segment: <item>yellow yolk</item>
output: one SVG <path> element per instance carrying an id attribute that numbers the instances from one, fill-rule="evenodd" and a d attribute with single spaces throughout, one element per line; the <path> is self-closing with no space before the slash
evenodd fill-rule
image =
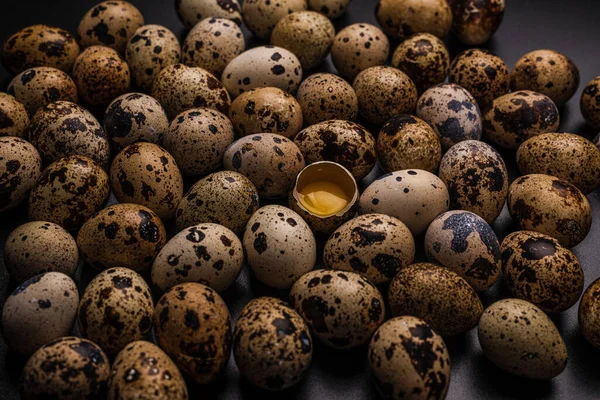
<path id="1" fill-rule="evenodd" d="M 348 204 L 350 199 L 340 186 L 334 183 L 326 181 L 316 181 L 308 184 L 299 191 L 301 204 L 309 211 L 314 214 L 320 216 L 327 216 L 335 214 L 344 209 Z"/>

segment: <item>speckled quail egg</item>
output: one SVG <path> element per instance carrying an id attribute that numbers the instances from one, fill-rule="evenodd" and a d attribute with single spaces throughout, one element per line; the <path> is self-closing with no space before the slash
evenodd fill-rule
<path id="1" fill-rule="evenodd" d="M 27 108 L 29 115 L 33 116 L 38 109 L 52 102 L 63 100 L 69 101 L 77 103 L 78 99 L 77 87 L 72 79 L 64 71 L 49 67 L 36 67 L 26 70 L 15 77 L 8 85 L 7 92 L 12 95 Z"/>
<path id="2" fill-rule="evenodd" d="M 212 289 L 207 286 L 197 283 L 184 283 L 175 286 L 165 293 L 158 302 L 154 314 L 154 330 L 158 345 L 173 359 L 182 372 L 188 375 L 198 384 L 206 384 L 214 381 L 229 359 L 231 347 L 231 319 L 227 306 L 221 297 Z"/>
<path id="3" fill-rule="evenodd" d="M 505 8 L 505 0 L 447 0 L 453 12 L 453 33 L 465 44 L 471 46 L 477 46 L 483 44 L 489 40 L 499 27 L 503 19 Z"/>
<path id="4" fill-rule="evenodd" d="M 388 300 L 391 311 L 394 316 L 411 315 L 423 319 L 442 336 L 452 336 L 467 332 L 476 326 L 483 311 L 483 306 L 477 294 L 467 281 L 454 272 L 446 268 L 428 263 L 418 263 L 401 269 L 390 283 L 388 294 Z"/>
<path id="5" fill-rule="evenodd" d="M 419 118 L 410 115 L 403 114 L 394 117 L 387 121 L 382 127 L 377 139 L 377 155 L 383 170 L 387 172 L 399 171 L 412 168 L 425 170 L 432 173 L 436 172 L 442 157 L 442 148 L 437 134 L 429 125 Z"/>
<path id="6" fill-rule="evenodd" d="M 554 50 L 536 50 L 525 55 L 517 62 L 512 71 L 511 76 L 511 87 L 512 91 L 529 90 L 534 91 L 547 96 L 555 103 L 557 107 L 562 107 L 574 95 L 578 88 L 580 83 L 580 74 L 578 68 L 570 58 Z"/>
<path id="7" fill-rule="evenodd" d="M 108 400 L 134 400 L 142 398 L 148 398 L 182 400 L 188 400 L 187 386 L 175 363 L 157 346 L 150 342 L 144 341 L 136 341 L 126 346 L 117 356 L 112 366 L 110 387 L 108 396 Z"/>
<path id="8" fill-rule="evenodd" d="M 493 144 L 508 149 L 517 149 L 521 143 L 538 134 L 557 131 L 560 123 L 560 115 L 558 109 L 551 99 L 542 94 L 530 91 L 520 91 L 507 94 L 494 100 L 489 109 L 484 115 L 483 128 L 484 137 Z"/>
<path id="9" fill-rule="evenodd" d="M 551 379 L 560 374 L 566 367 L 568 355 L 566 346 L 563 339 L 553 322 L 541 309 L 526 301 L 518 299 L 504 299 L 494 303 L 485 310 L 480 320 L 478 330 L 479 342 L 486 357 L 499 368 L 518 376 L 542 380 Z"/>
<path id="10" fill-rule="evenodd" d="M 29 68 L 40 66 L 47 66 L 56 68 L 64 71 L 68 73 L 70 72 L 80 51 L 79 46 L 70 33 L 60 28 L 51 26 L 38 24 L 24 28 L 10 36 L 4 43 L 2 51 L 2 62 L 8 71 L 15 75 Z"/>
<path id="11" fill-rule="evenodd" d="M 244 22 L 248 29 L 256 36 L 261 39 L 265 40 L 269 39 L 273 30 L 278 22 L 287 15 L 297 11 L 302 11 L 308 9 L 307 0 L 282 0 L 278 2 L 269 0 L 245 0 L 242 4 L 242 14 Z"/>
<path id="12" fill-rule="evenodd" d="M 416 115 L 430 125 L 439 134 L 442 146 L 446 150 L 463 140 L 480 140 L 482 133 L 482 117 L 479 106 L 473 96 L 464 88 L 456 84 L 444 83 L 433 87 L 424 92 L 419 99 L 416 109 Z"/>
<path id="13" fill-rule="evenodd" d="M 600 279 L 596 279 L 585 291 L 582 297 L 579 305 L 578 318 L 579 326 L 583 335 L 587 341 L 595 347 L 600 349 L 600 323 L 599 319 L 600 315 L 599 309 L 600 289 Z"/>
<path id="14" fill-rule="evenodd" d="M 45 169 L 32 190 L 29 199 L 28 217 L 32 220 L 46 221 L 55 223 L 70 231 L 77 231 L 85 221 L 103 208 L 108 199 L 110 192 L 108 176 L 102 167 L 89 158 L 81 156 L 70 156 L 54 162 Z"/>
<path id="15" fill-rule="evenodd" d="M 296 96 L 302 111 L 304 123 L 308 126 L 329 120 L 355 120 L 358 113 L 358 101 L 356 93 L 350 84 L 340 77 L 336 75 L 327 73 L 317 73 L 308 77 L 301 83 Z"/>
<path id="16" fill-rule="evenodd" d="M 129 68 L 127 64 L 114 49 L 103 46 L 91 46 L 82 52 L 78 57 L 73 68 L 73 77 L 78 89 L 79 95 L 81 99 L 91 105 L 108 105 L 112 100 L 128 91 L 130 86 L 131 80 Z"/>
<path id="17" fill-rule="evenodd" d="M 278 88 L 271 87 L 253 89 L 243 93 L 232 102 L 229 115 L 234 128 L 239 137 L 260 133 L 275 133 L 292 139 L 302 128 L 303 120 L 301 107 L 297 100 L 290 94 Z"/>
<path id="18" fill-rule="evenodd" d="M 147 92 L 151 91 L 154 80 L 163 68 L 179 63 L 181 58 L 181 47 L 178 39 L 176 35 L 166 27 L 152 24 L 154 25 L 145 25 L 138 28 L 128 41 L 125 54 L 125 58 L 129 66 L 133 83 L 142 89 Z"/>
<path id="19" fill-rule="evenodd" d="M 590 229 L 592 221 L 592 211 L 589 202 L 579 189 L 568 182 L 552 176 L 540 174 L 532 174 L 519 177 L 510 185 L 508 193 L 508 209 L 513 220 L 521 229 L 536 231 L 551 236 L 558 240 L 561 245 L 568 247 L 572 247 L 584 240 Z"/>
<path id="20" fill-rule="evenodd" d="M 258 387 L 269 390 L 281 390 L 289 387 L 301 380 L 308 370 L 312 360 L 312 340 L 306 324 L 300 315 L 287 303 L 273 297 L 260 297 L 252 300 L 243 308 L 237 321 L 233 336 L 233 352 L 236 363 L 241 375 Z M 274 347 L 278 351 L 271 351 Z"/>
<path id="21" fill-rule="evenodd" d="M 237 0 L 176 0 L 175 4 L 177 13 L 180 19 L 189 30 L 204 18 L 215 17 L 226 18 L 232 20 L 238 25 L 242 25 L 241 8 Z"/>
<path id="22" fill-rule="evenodd" d="M 443 83 L 448 75 L 450 67 L 450 56 L 446 47 L 440 38 L 428 33 L 419 33 L 411 36 L 400 44 L 394 51 L 391 64 L 405 73 L 414 81 L 419 94 L 433 86 Z"/>
<path id="23" fill-rule="evenodd" d="M 79 301 L 78 291 L 74 281 L 67 275 L 57 272 L 47 272 L 33 277 L 19 285 L 7 298 L 3 306 L 2 319 L 2 336 L 10 349 L 22 355 L 29 356 L 46 343 L 69 334 L 73 326 L 77 311 L 77 305 Z"/>
<path id="24" fill-rule="evenodd" d="M 510 73 L 504 61 L 499 57 L 483 49 L 470 49 L 458 55 L 452 63 L 449 75 L 449 81 L 461 86 L 471 93 L 481 107 L 486 107 L 491 104 L 493 100 L 508 93 L 510 89 Z"/>
<path id="25" fill-rule="evenodd" d="M 417 90 L 411 79 L 403 72 L 399 69 L 387 66 L 375 66 L 363 70 L 355 79 L 353 84 L 358 100 L 360 114 L 368 121 L 373 124 L 380 126 L 393 117 L 402 114 L 414 114 L 418 98 Z"/>
<path id="26" fill-rule="evenodd" d="M 305 160 L 298 146 L 289 139 L 277 134 L 264 133 L 244 137 L 234 142 L 225 152 L 223 161 L 225 169 L 239 172 L 248 177 L 256 187 L 261 198 L 268 199 L 274 199 L 286 197 L 297 175 L 305 166 Z"/>
<path id="27" fill-rule="evenodd" d="M 166 150 L 171 153 L 182 173 L 189 175 L 199 175 L 203 176 L 218 169 L 222 164 L 223 155 L 228 146 L 234 141 L 235 136 L 231 121 L 223 114 L 215 110 L 204 108 L 198 108 L 185 111 L 177 116 L 171 123 L 163 139 L 162 143 Z"/>
<path id="28" fill-rule="evenodd" d="M 184 229 L 167 242 L 155 259 L 152 268 L 152 281 L 160 290 L 164 291 L 180 283 L 189 282 L 199 282 L 211 287 L 221 293 L 235 282 L 242 268 L 244 260 L 244 253 L 242 249 L 242 244 L 234 232 L 223 226 L 211 223 L 203 223 Z"/>
<path id="29" fill-rule="evenodd" d="M 447 188 L 443 181 L 433 174 L 423 170 L 412 169 L 393 172 L 381 176 L 365 189 L 360 198 L 359 207 L 359 214 L 377 213 L 389 215 L 399 219 L 411 230 L 413 236 L 417 236 L 425 232 L 430 223 L 439 215 L 447 211 L 449 207 L 449 196 Z"/>
<path id="30" fill-rule="evenodd" d="M 102 347 L 109 356 L 114 356 L 131 342 L 142 339 L 148 334 L 152 326 L 152 319 L 154 307 L 149 287 L 140 275 L 128 268 L 110 268 L 97 275 L 86 288 L 80 300 L 78 311 L 78 326 L 82 336 L 93 341 Z"/>
<path id="31" fill-rule="evenodd" d="M 28 198 L 29 192 L 35 185 L 37 180 L 42 173 L 42 160 L 36 148 L 28 142 L 20 138 L 9 136 L 4 137 L 0 137 L 0 213 L 17 206 Z"/>
<path id="32" fill-rule="evenodd" d="M 585 194 L 593 192 L 600 184 L 600 150 L 591 142 L 580 135 L 565 133 L 548 133 L 535 136 L 522 143 L 517 152 L 517 165 L 523 175 L 539 173 L 555 176 L 567 181 L 576 186 Z"/>
<path id="33" fill-rule="evenodd" d="M 189 109 L 194 108 L 203 107 L 215 109 L 227 115 L 231 102 L 229 95 L 219 80 L 207 71 L 201 68 L 193 67 L 188 67 L 182 64 L 174 64 L 163 69 L 154 81 L 152 92 L 152 97 L 156 98 L 163 106 L 170 120 L 174 119 L 178 114 Z"/>
<path id="34" fill-rule="evenodd" d="M 436 332 L 424 321 L 418 318 L 410 316 L 403 316 L 394 318 L 381 325 L 374 335 L 370 343 L 368 361 L 378 390 L 384 398 L 396 399 L 408 397 L 414 399 L 445 399 L 450 381 L 450 356 L 442 337 Z"/>
<path id="35" fill-rule="evenodd" d="M 24 367 L 20 384 L 21 396 L 25 399 L 53 398 L 59 400 L 72 400 L 102 398 L 106 396 L 110 378 L 110 362 L 107 356 L 98 345 L 88 340 L 72 336 L 66 336 L 53 341 L 45 345 L 33 354 Z"/>
<path id="36" fill-rule="evenodd" d="M 104 1 L 96 5 L 87 12 L 80 21 L 77 31 L 77 39 L 82 48 L 86 48 L 95 45 L 103 45 L 114 49 L 123 54 L 127 45 L 128 39 L 133 35 L 136 30 L 144 24 L 144 19 L 142 14 L 137 8 L 127 1 L 113 0 L 109 1 Z"/>
<path id="37" fill-rule="evenodd" d="M 246 91 L 261 87 L 275 87 L 292 94 L 295 93 L 302 79 L 302 68 L 298 59 L 294 54 L 284 48 L 268 45 L 248 50 L 233 59 L 225 68 L 222 75 L 223 84 L 233 98 Z"/>
<path id="38" fill-rule="evenodd" d="M 416 33 L 429 33 L 434 35 L 441 39 L 445 38 L 451 29 L 453 17 L 451 8 L 445 0 L 379 0 L 375 10 L 375 15 L 383 30 L 394 39 L 402 40 Z"/>
<path id="39" fill-rule="evenodd" d="M 339 31 L 335 37 L 333 45 L 331 49 L 331 58 L 334 65 L 339 74 L 347 80 L 352 81 L 362 71 L 370 67 L 384 65 L 388 58 L 390 50 L 389 40 L 383 31 L 373 25 L 362 23 L 350 25 Z"/>
<path id="40" fill-rule="evenodd" d="M 0 136 L 12 136 L 27 139 L 27 130 L 30 120 L 27 110 L 23 104 L 18 101 L 15 97 L 7 93 L 0 92 Z"/>
<path id="41" fill-rule="evenodd" d="M 338 349 L 349 349 L 367 343 L 373 334 L 385 319 L 385 307 L 383 298 L 377 288 L 363 276 L 352 272 L 327 270 L 315 270 L 304 275 L 295 283 L 290 292 L 290 301 L 296 310 L 306 322 L 310 329 L 313 336 L 326 345 Z"/>
<path id="42" fill-rule="evenodd" d="M 148 271 L 154 259 L 166 242 L 166 234 L 164 226 L 156 214 L 144 206 L 132 204 L 116 204 L 102 210 L 86 222 L 82 227 L 77 236 L 77 243 L 82 256 L 87 262 L 98 270 L 102 270 L 115 267 L 126 267 L 138 272 Z"/>
<path id="43" fill-rule="evenodd" d="M 222 225 L 238 235 L 243 232 L 249 219 L 259 207 L 259 195 L 255 186 L 246 176 L 234 171 L 220 171 L 202 178 L 192 186 L 179 203 L 176 213 L 176 226 L 178 231 L 197 224 L 210 222 Z"/>
<path id="44" fill-rule="evenodd" d="M 495 284 L 500 275 L 501 265 L 501 255 L 500 244 L 495 233 L 485 220 L 471 212 L 459 210 L 446 212 L 437 217 L 427 229 L 424 242 L 426 256 L 429 261 L 443 266 L 455 272 L 468 282 L 477 291 L 486 290 Z"/>
<path id="45" fill-rule="evenodd" d="M 373 168 L 376 162 L 375 140 L 369 131 L 362 126 L 351 121 L 329 120 L 310 126 L 298 133 L 294 139 L 309 165 L 318 161 L 330 161 L 338 163 L 348 169 L 357 180 L 364 178 Z"/>
<path id="46" fill-rule="evenodd" d="M 351 1 L 352 0 L 308 0 L 308 7 L 310 10 L 319 12 L 331 19 L 335 19 L 341 16 L 345 12 Z"/>
<path id="47" fill-rule="evenodd" d="M 87 157 L 93 160 L 103 167 L 108 167 L 110 152 L 109 140 L 98 121 L 88 110 L 74 103 L 66 101 L 57 101 L 40 108 L 33 117 L 28 129 L 30 141 L 39 151 L 44 161 L 48 163 L 73 155 L 79 155 Z"/>
<path id="48" fill-rule="evenodd" d="M 110 178 L 112 191 L 119 202 L 140 204 L 153 210 L 161 219 L 166 220 L 174 216 L 177 207 L 183 196 L 183 181 L 181 173 L 173 157 L 166 150 L 155 144 L 142 142 L 129 145 L 118 154 L 113 161 L 110 170 Z"/>
<path id="49" fill-rule="evenodd" d="M 182 51 L 182 62 L 187 65 L 193 67 L 200 67 L 219 77 L 229 62 L 245 50 L 245 41 L 241 28 L 234 22 L 226 18 L 206 18 L 194 26 L 187 36 L 183 44 Z"/>
<path id="50" fill-rule="evenodd" d="M 310 69 L 315 67 L 322 63 L 328 55 L 333 44 L 335 33 L 335 28 L 329 19 L 321 13 L 312 11 L 296 11 L 281 18 L 273 30 L 271 37 L 271 44 L 277 46 L 288 49 L 297 56 L 301 64 L 303 69 Z"/>
<path id="51" fill-rule="evenodd" d="M 520 231 L 509 234 L 502 242 L 502 272 L 508 287 L 513 296 L 530 302 L 541 308 L 544 312 L 551 313 L 561 312 L 573 306 L 582 294 L 584 282 L 584 273 L 576 256 L 569 250 L 560 245 L 557 240 L 543 234 L 531 231 Z"/>
<path id="52" fill-rule="evenodd" d="M 164 110 L 159 102 L 155 99 L 147 95 L 139 93 L 130 93 L 121 96 L 114 100 L 108 107 L 104 115 L 103 124 L 106 133 L 111 139 L 114 148 L 119 151 L 125 147 L 136 142 L 148 142 L 158 144 L 162 143 L 163 137 L 169 127 L 169 121 Z"/>
<path id="53" fill-rule="evenodd" d="M 327 268 L 355 272 L 361 274 L 375 284 L 388 282 L 397 274 L 400 269 L 413 263 L 415 254 L 415 242 L 409 229 L 399 219 L 381 214 L 365 214 L 357 217 L 347 222 L 335 231 L 325 245 L 323 256 L 324 263 Z"/>
<path id="54" fill-rule="evenodd" d="M 450 196 L 450 208 L 470 211 L 483 218 L 486 222 L 491 223 L 499 216 L 504 206 L 507 195 L 509 179 L 506 166 L 500 154 L 491 146 L 481 141 L 475 140 L 467 140 L 459 143 L 452 147 L 442 158 L 439 169 L 439 177 L 447 185 Z"/>
<path id="55" fill-rule="evenodd" d="M 580 108 L 583 116 L 588 125 L 597 130 L 600 129 L 600 75 L 590 81 L 583 90 L 580 102 Z"/>
<path id="56" fill-rule="evenodd" d="M 243 236 L 243 244 L 248 263 L 256 278 L 267 286 L 279 289 L 289 289 L 299 277 L 313 269 L 317 258 L 316 242 L 312 232 L 304 220 L 295 212 L 289 208 L 277 205 L 269 205 L 259 209 L 249 220 Z"/>

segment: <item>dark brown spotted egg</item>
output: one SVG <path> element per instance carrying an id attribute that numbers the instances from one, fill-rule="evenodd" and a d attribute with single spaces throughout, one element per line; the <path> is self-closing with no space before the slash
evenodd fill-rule
<path id="1" fill-rule="evenodd" d="M 411 315 L 422 319 L 443 336 L 453 336 L 467 332 L 476 326 L 483 311 L 483 304 L 469 283 L 454 272 L 446 268 L 427 263 L 418 263 L 401 269 L 391 282 L 388 293 L 388 302 L 394 316 Z"/>
<path id="2" fill-rule="evenodd" d="M 7 92 L 12 95 L 27 108 L 29 115 L 33 116 L 38 109 L 52 102 L 63 100 L 77 103 L 78 99 L 78 95 L 77 88 L 73 80 L 64 71 L 50 67 L 36 67 L 26 70 L 15 77 L 8 85 Z"/>
<path id="3" fill-rule="evenodd" d="M 377 288 L 363 276 L 352 272 L 327 270 L 315 270 L 304 275 L 295 283 L 290 292 L 290 301 L 296 310 L 306 322 L 311 331 L 312 336 L 328 346 L 338 349 L 349 349 L 367 343 L 373 334 L 385 319 L 385 307 L 383 298 Z"/>
<path id="4" fill-rule="evenodd" d="M 443 266 L 455 272 L 468 282 L 477 291 L 486 290 L 493 286 L 500 276 L 501 264 L 501 255 L 500 244 L 495 233 L 485 220 L 471 212 L 459 210 L 460 211 L 450 211 L 440 215 L 433 221 L 427 230 L 424 242 L 426 256 L 429 261 Z"/>
<path id="5" fill-rule="evenodd" d="M 233 352 L 236 364 L 242 376 L 258 387 L 269 390 L 282 390 L 294 385 L 304 377 L 311 364 L 313 347 L 311 337 L 306 324 L 300 315 L 287 303 L 273 297 L 259 297 L 250 301 L 242 310 L 236 324 L 233 336 Z M 271 351 L 274 347 L 278 351 Z"/>
<path id="6" fill-rule="evenodd" d="M 300 276 L 312 270 L 316 264 L 317 256 L 317 248 L 315 238 L 307 223 L 294 211 L 286 207 L 278 205 L 268 205 L 255 212 L 248 222 L 243 237 L 243 244 L 248 264 L 253 272 L 256 278 L 267 286 L 279 289 L 289 289 Z"/>
<path id="7" fill-rule="evenodd" d="M 177 230 L 181 231 L 190 226 L 208 222 L 222 225 L 231 230 L 238 235 L 243 232 L 249 219 L 259 207 L 259 195 L 255 185 L 246 176 L 234 171 L 220 171 L 202 178 L 191 187 L 180 202 L 177 209 L 175 219 Z"/>
<path id="8" fill-rule="evenodd" d="M 108 167 L 110 155 L 110 144 L 108 138 L 97 119 L 86 109 L 74 103 L 66 101 L 57 101 L 43 107 L 34 115 L 28 128 L 30 141 L 39 151 L 44 161 L 48 163 L 73 155 L 80 155 L 92 159 L 104 168 Z"/>
<path id="9" fill-rule="evenodd" d="M 364 276 L 375 284 L 388 282 L 397 274 L 400 269 L 413 263 L 415 254 L 415 242 L 409 229 L 399 219 L 382 214 L 366 214 L 357 217 L 347 222 L 335 231 L 328 240 L 324 248 L 323 259 L 325 266 L 331 269 L 356 272 Z"/>
<path id="10" fill-rule="evenodd" d="M 587 341 L 595 347 L 600 349 L 600 323 L 599 318 L 600 314 L 599 309 L 600 305 L 599 301 L 600 297 L 600 279 L 597 279 L 586 289 L 580 301 L 578 313 L 578 321 L 581 332 Z"/>
<path id="11" fill-rule="evenodd" d="M 48 221 L 59 225 L 69 231 L 77 231 L 83 224 L 87 220 L 103 208 L 108 199 L 110 192 L 108 176 L 102 167 L 89 158 L 81 156 L 71 156 L 57 160 L 46 168 L 32 190 L 29 199 L 28 215 L 31 220 Z"/>
<path id="12" fill-rule="evenodd" d="M 78 234 L 77 243 L 83 258 L 96 269 L 101 270 L 116 267 L 124 267 L 140 272 L 149 270 L 154 259 L 166 242 L 166 234 L 165 229 L 159 217 L 149 209 L 140 205 L 130 204 L 116 204 L 102 210 L 84 224 Z"/>
<path id="13" fill-rule="evenodd" d="M 40 155 L 34 146 L 25 140 L 15 137 L 8 136 L 4 137 L 0 137 L 0 189 L 0 212 L 2 212 L 15 207 L 27 199 L 30 191 L 35 185 L 37 180 L 42 173 L 42 161 Z"/>
<path id="14" fill-rule="evenodd" d="M 326 73 L 317 73 L 306 78 L 302 83 L 299 88 L 296 96 L 302 112 L 304 121 L 307 126 L 313 125 L 328 120 L 355 120 L 358 113 L 358 100 L 355 91 L 349 83 L 337 75 Z"/>
<path id="15" fill-rule="evenodd" d="M 590 229 L 592 221 L 592 209 L 587 199 L 577 187 L 563 180 L 552 176 L 540 174 L 532 174 L 517 178 L 509 187 L 507 203 L 509 212 L 514 222 L 518 225 L 520 229 L 536 231 L 550 236 L 558 240 L 561 245 L 568 247 L 575 246 L 585 239 Z"/>
<path id="16" fill-rule="evenodd" d="M 600 129 L 600 75 L 590 81 L 583 90 L 580 102 L 580 108 L 583 116 L 588 125 L 597 130 Z"/>
<path id="17" fill-rule="evenodd" d="M 470 46 L 478 46 L 483 44 L 489 40 L 499 27 L 503 19 L 505 8 L 505 0 L 448 0 L 454 16 L 453 21 L 453 32 L 459 39 L 463 43 Z"/>
<path id="18" fill-rule="evenodd" d="M 252 33 L 259 38 L 264 40 L 268 40 L 273 30 L 278 22 L 287 15 L 297 11 L 302 11 L 308 9 L 307 0 L 286 0 L 281 3 L 269 0 L 248 0 L 242 2 L 242 14 L 245 24 Z"/>
<path id="19" fill-rule="evenodd" d="M 352 0 L 308 0 L 308 7 L 310 10 L 319 12 L 331 19 L 335 19 L 341 16 L 345 12 L 351 1 Z"/>
<path id="20" fill-rule="evenodd" d="M 231 349 L 231 319 L 227 306 L 221 297 L 213 289 L 198 283 L 184 283 L 175 286 L 167 291 L 158 302 L 154 314 L 154 331 L 158 345 L 173 359 L 182 372 L 188 375 L 198 384 L 207 384 L 215 380 L 228 361 Z"/>
<path id="21" fill-rule="evenodd" d="M 79 299 L 78 291 L 74 281 L 67 275 L 57 272 L 48 272 L 34 276 L 21 284 L 7 297 L 2 309 L 2 336 L 10 349 L 22 355 L 29 356 L 46 343 L 69 334 L 75 321 Z"/>
<path id="22" fill-rule="evenodd" d="M 550 318 L 538 307 L 526 301 L 518 299 L 504 299 L 494 303 L 486 309 L 480 320 L 478 330 L 479 342 L 486 357 L 495 365 L 501 369 L 515 375 L 527 378 L 546 380 L 556 377 L 565 369 L 568 357 L 566 345 L 558 330 Z"/>
<path id="23" fill-rule="evenodd" d="M 118 154 L 113 161 L 110 170 L 110 178 L 112 191 L 119 202 L 140 204 L 153 210 L 161 219 L 166 220 L 174 216 L 177 207 L 183 196 L 183 178 L 174 158 L 163 148 L 152 143 L 141 142 L 129 145 Z"/>
<path id="24" fill-rule="evenodd" d="M 0 92 L 0 136 L 12 136 L 27 139 L 27 130 L 30 120 L 26 107 L 15 98 L 14 96 L 7 93 Z"/>
<path id="25" fill-rule="evenodd" d="M 152 281 L 162 292 L 180 283 L 191 282 L 202 283 L 214 289 L 218 292 L 222 292 L 234 283 L 242 269 L 244 258 L 242 243 L 232 231 L 221 225 L 210 223 L 203 223 L 184 229 L 168 241 L 158 254 L 152 266 Z"/>
<path id="26" fill-rule="evenodd" d="M 8 71 L 15 75 L 29 68 L 41 66 L 47 66 L 56 68 L 64 71 L 70 73 L 74 63 L 80 51 L 79 46 L 70 33 L 60 28 L 46 25 L 39 24 L 24 28 L 10 36 L 4 43 L 2 51 L 2 62 Z"/>
<path id="27" fill-rule="evenodd" d="M 576 256 L 569 250 L 560 245 L 557 240 L 546 235 L 531 231 L 520 231 L 509 234 L 502 242 L 502 272 L 508 287 L 513 296 L 531 302 L 547 313 L 555 313 L 565 311 L 574 305 L 582 294 L 584 282 L 584 273 Z"/>
<path id="28" fill-rule="evenodd" d="M 480 140 L 482 133 L 482 116 L 476 100 L 466 89 L 458 85 L 450 83 L 445 83 L 433 87 L 424 92 L 419 99 L 416 109 L 416 115 L 430 125 L 439 134 L 442 145 L 445 151 L 461 141 L 470 140 Z"/>
<path id="29" fill-rule="evenodd" d="M 213 17 L 227 18 L 233 21 L 238 25 L 242 25 L 241 8 L 237 0 L 176 0 L 175 4 L 177 13 L 180 19 L 188 29 L 193 28 L 197 23 L 206 18 Z"/>
<path id="30" fill-rule="evenodd" d="M 351 121 L 335 120 L 329 120 L 310 126 L 299 132 L 294 139 L 308 164 L 320 161 L 330 161 L 338 163 L 348 169 L 357 181 L 368 175 L 375 165 L 376 161 L 375 139 L 367 129 L 360 125 Z"/>
<path id="31" fill-rule="evenodd" d="M 446 0 L 430 0 L 426 1 L 418 0 L 379 0 L 376 6 L 375 15 L 382 28 L 390 37 L 401 41 L 413 34 L 418 33 L 430 33 L 443 40 L 450 31 L 452 24 L 452 12 Z"/>
<path id="32" fill-rule="evenodd" d="M 450 356 L 442 337 L 436 332 L 423 320 L 412 316 L 404 316 L 394 318 L 381 325 L 374 335 L 369 345 L 368 361 L 378 390 L 384 398 L 445 399 L 450 381 Z"/>
<path id="33" fill-rule="evenodd" d="M 448 188 L 450 196 L 450 207 L 454 209 L 470 211 L 482 217 L 486 222 L 491 223 L 499 216 L 504 206 L 507 195 L 509 179 L 506 166 L 500 154 L 491 146 L 481 141 L 475 140 L 467 140 L 454 145 L 443 157 L 441 161 L 438 175 Z"/>
<path id="34" fill-rule="evenodd" d="M 59 400 L 71 400 L 101 398 L 105 398 L 108 388 L 110 377 L 110 362 L 108 357 L 98 345 L 88 340 L 72 336 L 66 336 L 53 341 L 45 345 L 32 355 L 24 367 L 20 383 L 20 392 L 24 399 L 52 398 Z"/>
<path id="35" fill-rule="evenodd" d="M 77 31 L 77 39 L 82 48 L 98 45 L 106 46 L 114 49 L 123 54 L 127 45 L 128 39 L 133 35 L 136 30 L 144 24 L 144 17 L 137 8 L 127 1 L 112 0 L 101 2 L 93 7 L 84 15 L 79 24 Z"/>

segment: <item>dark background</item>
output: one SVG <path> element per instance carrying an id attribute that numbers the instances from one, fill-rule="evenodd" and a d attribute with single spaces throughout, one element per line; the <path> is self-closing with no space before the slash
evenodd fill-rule
<path id="1" fill-rule="evenodd" d="M 592 139 L 595 133 L 585 127 L 579 109 L 581 90 L 588 81 L 600 74 L 600 3 L 596 0 L 505 0 L 508 4 L 504 21 L 497 33 L 485 47 L 501 56 L 510 68 L 525 53 L 535 49 L 546 48 L 561 51 L 573 59 L 580 69 L 582 84 L 576 95 L 561 111 L 562 121 L 560 130 L 580 134 Z M 468 334 L 446 340 L 452 358 L 452 376 L 447 399 L 471 399 L 475 398 L 498 399 L 557 399 L 562 398 L 587 399 L 600 398 L 600 352 L 586 343 L 577 327 L 577 305 L 553 319 L 567 343 L 569 360 L 566 370 L 552 381 L 540 382 L 516 378 L 497 369 L 484 358 L 478 342 L 475 329 Z M 281 393 L 269 393 L 254 388 L 240 378 L 232 358 L 222 378 L 207 389 L 188 384 L 191 398 L 247 399 L 262 398 L 341 399 L 378 399 L 368 372 L 365 347 L 348 352 L 333 351 L 316 343 L 313 364 L 305 379 L 293 388 Z M 2 1 L 0 8 L 0 38 L 2 42 L 18 29 L 37 23 L 56 25 L 75 33 L 79 20 L 97 1 L 91 0 L 52 1 L 44 0 Z M 600 195 L 598 190 L 588 196 L 594 212 L 594 223 L 587 239 L 573 250 L 580 260 L 585 272 L 586 287 L 600 275 Z M 182 40 L 186 31 L 176 16 L 173 0 L 136 0 L 132 1 L 143 13 L 147 24 L 160 24 L 172 29 Z M 286 298 L 286 293 L 275 293 L 257 283 L 245 268 L 235 285 L 223 294 L 235 319 L 244 305 L 254 296 L 269 294 Z M 0 399 L 18 399 L 17 381 L 25 360 L 9 352 L 0 337 Z M 363 22 L 376 23 L 374 16 L 375 0 L 353 0 L 347 13 L 335 22 L 337 31 L 350 23 Z M 26 220 L 26 209 L 22 206 L 0 217 L 0 256 L 7 234 Z M 506 209 L 493 225 L 500 239 L 514 228 Z M 508 294 L 501 281 L 481 297 L 486 306 Z M 0 258 L 0 299 L 4 299 L 15 284 L 10 281 Z M 81 268 L 76 278 L 82 291 L 94 274 L 88 266 Z M 504 152 L 503 156 L 508 166 L 512 180 L 517 176 L 513 152 Z M 451 36 L 447 41 L 453 57 L 463 49 Z M 11 76 L 0 66 L 0 90 L 4 90 Z M 244 30 L 249 46 L 257 45 L 249 32 Z M 328 59 L 321 69 L 334 70 Z M 417 245 L 422 248 L 422 238 L 417 238 Z M 374 171 L 369 178 L 379 175 L 380 171 Z"/>

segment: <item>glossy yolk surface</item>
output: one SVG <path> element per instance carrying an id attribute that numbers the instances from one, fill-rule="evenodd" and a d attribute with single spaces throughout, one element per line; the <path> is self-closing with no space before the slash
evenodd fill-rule
<path id="1" fill-rule="evenodd" d="M 344 209 L 349 204 L 349 199 L 347 195 L 340 186 L 332 182 L 324 181 L 316 181 L 308 184 L 299 191 L 301 204 L 309 211 L 314 214 L 320 216 L 327 216 L 335 214 Z"/>

